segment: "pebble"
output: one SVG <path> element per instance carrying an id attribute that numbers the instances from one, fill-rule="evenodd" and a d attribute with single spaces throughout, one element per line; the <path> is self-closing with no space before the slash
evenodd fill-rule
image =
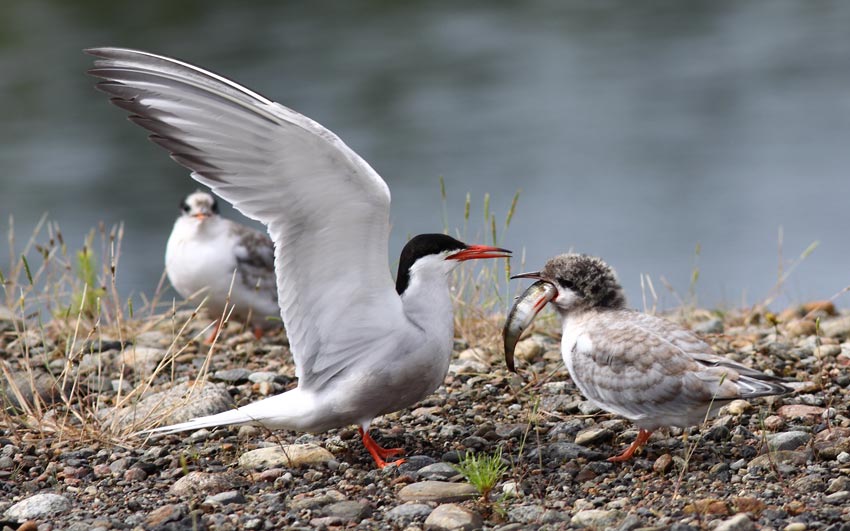
<path id="1" fill-rule="evenodd" d="M 665 474 L 672 468 L 673 462 L 673 457 L 669 454 L 664 454 L 657 458 L 653 465 L 653 470 L 660 474 Z"/>
<path id="2" fill-rule="evenodd" d="M 508 515 L 510 520 L 522 523 L 537 523 L 541 521 L 545 512 L 544 508 L 538 505 L 512 505 L 508 510 Z"/>
<path id="3" fill-rule="evenodd" d="M 448 463 L 438 462 L 419 469 L 418 472 L 419 477 L 425 480 L 446 480 L 459 475 L 458 471 Z"/>
<path id="4" fill-rule="evenodd" d="M 713 318 L 708 320 L 700 322 L 693 327 L 693 331 L 703 335 L 712 334 L 721 334 L 724 330 L 724 325 L 722 320 L 718 318 Z"/>
<path id="5" fill-rule="evenodd" d="M 121 362 L 127 367 L 143 375 L 147 375 L 151 373 L 164 358 L 166 354 L 165 350 L 157 348 L 147 347 L 132 345 L 125 349 L 121 356 Z"/>
<path id="6" fill-rule="evenodd" d="M 850 315 L 845 316 L 834 319 L 827 320 L 821 323 L 820 328 L 822 334 L 828 337 L 850 336 Z"/>
<path id="7" fill-rule="evenodd" d="M 356 501 L 345 500 L 329 504 L 323 508 L 322 513 L 327 517 L 337 518 L 344 522 L 358 522 L 366 518 L 372 514 L 373 510 L 370 505 Z"/>
<path id="8" fill-rule="evenodd" d="M 581 527 L 589 527 L 601 529 L 610 528 L 614 527 L 625 515 L 621 511 L 615 510 L 590 509 L 580 511 L 574 514 L 571 519 L 571 524 Z"/>
<path id="9" fill-rule="evenodd" d="M 244 504 L 246 501 L 245 497 L 237 490 L 231 490 L 211 495 L 206 497 L 203 504 L 210 505 Z"/>
<path id="10" fill-rule="evenodd" d="M 781 450 L 779 451 L 770 452 L 757 456 L 748 463 L 748 467 L 754 467 L 771 468 L 771 463 L 778 464 L 805 465 L 809 458 L 809 452 Z"/>
<path id="11" fill-rule="evenodd" d="M 611 430 L 604 428 L 600 428 L 592 427 L 584 430 L 578 433 L 575 438 L 575 444 L 583 446 L 603 442 L 612 438 L 614 434 Z"/>
<path id="12" fill-rule="evenodd" d="M 738 399 L 734 400 L 725 406 L 725 409 L 727 413 L 738 416 L 748 411 L 752 408 L 752 404 L 746 400 Z"/>
<path id="13" fill-rule="evenodd" d="M 828 495 L 823 498 L 826 503 L 834 504 L 839 505 L 844 505 L 850 497 L 850 491 L 842 490 Z"/>
<path id="14" fill-rule="evenodd" d="M 52 515 L 68 511 L 71 507 L 70 501 L 64 496 L 51 493 L 36 494 L 14 504 L 5 511 L 5 518 L 11 520 L 22 522 L 27 520 L 40 519 Z"/>
<path id="15" fill-rule="evenodd" d="M 784 328 L 786 333 L 789 337 L 793 337 L 808 336 L 814 334 L 816 331 L 816 325 L 814 321 L 803 319 L 796 319 L 787 323 Z"/>
<path id="16" fill-rule="evenodd" d="M 211 379 L 234 384 L 244 383 L 248 380 L 251 373 L 249 370 L 242 368 L 234 368 L 236 369 L 219 370 L 212 375 Z"/>
<path id="17" fill-rule="evenodd" d="M 794 522 L 787 525 L 783 528 L 783 531 L 806 531 L 807 527 L 805 523 L 799 522 Z"/>
<path id="18" fill-rule="evenodd" d="M 268 371 L 256 371 L 258 372 L 253 372 L 248 375 L 248 380 L 253 383 L 273 383 L 278 376 L 276 373 Z"/>
<path id="19" fill-rule="evenodd" d="M 767 440 L 769 448 L 774 451 L 779 450 L 794 450 L 808 443 L 811 439 L 811 434 L 803 431 L 790 431 L 772 434 L 767 436 Z"/>
<path id="20" fill-rule="evenodd" d="M 433 510 L 431 506 L 421 503 L 410 502 L 399 505 L 391 509 L 385 514 L 385 518 L 389 521 L 400 527 L 408 526 L 410 524 L 417 521 L 424 521 Z"/>
<path id="21" fill-rule="evenodd" d="M 751 531 L 755 530 L 755 525 L 746 513 L 740 513 L 719 523 L 714 529 L 714 531 Z"/>
<path id="22" fill-rule="evenodd" d="M 151 511 L 148 515 L 145 521 L 150 527 L 157 528 L 169 522 L 180 520 L 185 516 L 188 510 L 186 505 L 182 504 L 167 504 Z"/>
<path id="23" fill-rule="evenodd" d="M 782 405 L 777 411 L 778 415 L 787 420 L 795 420 L 799 419 L 806 420 L 813 422 L 819 418 L 823 413 L 825 409 L 821 407 L 798 404 Z"/>
<path id="24" fill-rule="evenodd" d="M 147 396 L 134 405 L 119 409 L 113 412 L 119 425 L 123 426 L 134 425 L 141 419 L 156 418 L 162 425 L 184 422 L 194 418 L 213 414 L 235 408 L 235 404 L 226 387 L 222 384 L 193 385 L 189 383 L 180 383 L 171 388 L 157 393 L 153 393 Z"/>
<path id="25" fill-rule="evenodd" d="M 144 469 L 137 467 L 133 467 L 125 471 L 123 475 L 123 479 L 128 482 L 136 482 L 145 480 L 148 476 L 148 474 Z"/>
<path id="26" fill-rule="evenodd" d="M 425 521 L 425 527 L 426 531 L 470 531 L 481 529 L 483 525 L 483 521 L 481 515 L 462 506 L 452 503 L 447 503 L 439 506 L 431 512 Z"/>
<path id="27" fill-rule="evenodd" d="M 443 503 L 461 501 L 473 498 L 479 495 L 478 491 L 471 485 L 467 483 L 453 483 L 438 481 L 423 481 L 407 485 L 400 490 L 397 497 L 404 502 L 430 502 Z"/>
<path id="28" fill-rule="evenodd" d="M 515 358 L 528 362 L 533 362 L 541 355 L 542 355 L 545 349 L 543 345 L 534 338 L 528 338 L 517 343 L 514 354 Z"/>
<path id="29" fill-rule="evenodd" d="M 198 496 L 203 494 L 208 495 L 231 490 L 237 485 L 237 481 L 235 477 L 229 474 L 219 473 L 209 473 L 201 471 L 191 471 L 173 484 L 169 490 L 173 494 L 182 497 Z"/>
<path id="30" fill-rule="evenodd" d="M 305 443 L 270 447 L 253 450 L 242 454 L 239 458 L 239 465 L 244 468 L 251 469 L 265 469 L 279 467 L 289 467 L 310 466 L 329 462 L 335 457 L 327 450 L 313 443 Z"/>

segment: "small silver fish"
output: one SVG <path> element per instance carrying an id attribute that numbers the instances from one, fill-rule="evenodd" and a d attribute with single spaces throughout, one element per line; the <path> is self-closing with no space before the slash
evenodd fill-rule
<path id="1" fill-rule="evenodd" d="M 522 334 L 530 325 L 538 313 L 552 300 L 557 296 L 558 292 L 555 286 L 549 282 L 541 280 L 531 285 L 522 295 L 517 298 L 507 317 L 503 331 L 505 358 L 506 364 L 510 371 L 516 372 L 514 362 L 514 351 L 517 343 Z"/>

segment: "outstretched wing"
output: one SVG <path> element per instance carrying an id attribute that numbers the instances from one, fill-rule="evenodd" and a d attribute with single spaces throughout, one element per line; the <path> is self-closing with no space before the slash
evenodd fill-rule
<path id="1" fill-rule="evenodd" d="M 151 140 L 168 150 L 174 160 L 192 170 L 192 177 L 232 204 L 240 212 L 265 224 L 275 245 L 275 265 L 280 306 L 301 386 L 318 386 L 353 360 L 346 359 L 346 344 L 381 337 L 403 318 L 400 299 L 394 291 L 388 268 L 389 190 L 378 174 L 334 134 L 312 120 L 220 76 L 175 59 L 129 49 L 97 48 L 86 51 L 98 58 L 89 73 L 103 79 L 96 87 L 112 96 L 111 102 L 131 113 L 130 120 L 152 132 Z M 371 316 L 362 328 L 345 320 L 345 316 Z M 365 356 L 369 349 L 355 349 Z"/>

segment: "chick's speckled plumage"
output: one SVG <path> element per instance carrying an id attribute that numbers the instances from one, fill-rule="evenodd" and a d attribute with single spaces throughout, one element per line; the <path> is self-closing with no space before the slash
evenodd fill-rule
<path id="1" fill-rule="evenodd" d="M 542 271 L 518 276 L 541 279 L 554 285 L 558 292 L 551 301 L 562 318 L 562 355 L 571 377 L 583 395 L 603 410 L 626 417 L 642 429 L 640 444 L 646 440 L 653 429 L 670 426 L 686 427 L 698 424 L 730 400 L 785 394 L 792 390 L 779 379 L 715 354 L 710 346 L 689 330 L 668 320 L 627 309 L 624 294 L 613 270 L 602 259 L 578 254 L 564 254 L 549 260 Z M 628 459 L 635 450 L 634 446 L 613 461 Z M 513 352 L 506 352 L 506 357 L 510 359 Z"/>

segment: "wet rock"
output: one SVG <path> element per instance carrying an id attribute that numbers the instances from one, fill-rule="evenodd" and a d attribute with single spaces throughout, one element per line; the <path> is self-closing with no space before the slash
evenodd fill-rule
<path id="1" fill-rule="evenodd" d="M 67 498 L 61 495 L 49 493 L 36 494 L 14 504 L 5 511 L 5 518 L 11 520 L 22 522 L 27 520 L 40 519 L 53 515 L 56 515 L 70 510 L 71 504 Z"/>
<path id="2" fill-rule="evenodd" d="M 625 515 L 621 511 L 615 510 L 588 509 L 580 511 L 574 514 L 571 520 L 571 524 L 581 527 L 589 527 L 601 529 L 610 528 L 614 527 Z"/>
<path id="3" fill-rule="evenodd" d="M 280 467 L 290 467 L 309 466 L 326 463 L 335 457 L 329 451 L 313 443 L 305 443 L 271 447 L 254 450 L 242 454 L 239 459 L 239 465 L 244 468 L 251 469 L 262 469 Z"/>
<path id="4" fill-rule="evenodd" d="M 407 526 L 414 522 L 424 521 L 433 510 L 431 506 L 421 503 L 416 503 L 412 502 L 402 504 L 395 507 L 386 513 L 385 518 L 389 521 L 400 527 Z"/>
<path id="5" fill-rule="evenodd" d="M 398 494 L 399 499 L 404 502 L 429 502 L 444 503 L 460 501 L 473 498 L 479 495 L 478 491 L 471 485 L 467 483 L 453 483 L 438 481 L 423 481 L 407 485 L 400 490 Z"/>
<path id="6" fill-rule="evenodd" d="M 719 523 L 714 529 L 716 531 L 751 531 L 755 530 L 755 526 L 748 515 L 745 513 L 741 513 Z"/>
<path id="7" fill-rule="evenodd" d="M 774 451 L 779 450 L 794 450 L 808 443 L 811 439 L 811 434 L 803 431 L 791 431 L 787 432 L 782 432 L 768 435 L 767 440 L 769 448 Z"/>
<path id="8" fill-rule="evenodd" d="M 145 420 L 157 419 L 163 425 L 184 422 L 194 418 L 213 414 L 235 408 L 235 404 L 226 387 L 221 384 L 200 383 L 196 385 L 192 382 L 179 384 L 169 389 L 149 395 L 134 405 L 111 411 L 119 425 L 123 426 L 134 425 Z"/>
<path id="9" fill-rule="evenodd" d="M 431 512 L 425 521 L 425 529 L 436 531 L 471 531 L 479 529 L 484 525 L 481 516 L 475 512 L 453 503 L 448 503 L 439 506 Z"/>
<path id="10" fill-rule="evenodd" d="M 373 510 L 368 504 L 355 501 L 346 500 L 330 504 L 324 507 L 322 512 L 325 516 L 330 517 L 337 518 L 344 522 L 357 522 L 371 515 Z"/>
<path id="11" fill-rule="evenodd" d="M 222 473 L 210 473 L 199 471 L 191 471 L 172 485 L 170 492 L 175 495 L 185 497 L 214 494 L 234 489 L 236 486 L 241 486 L 243 482 L 239 481 L 236 477 L 230 474 Z"/>

